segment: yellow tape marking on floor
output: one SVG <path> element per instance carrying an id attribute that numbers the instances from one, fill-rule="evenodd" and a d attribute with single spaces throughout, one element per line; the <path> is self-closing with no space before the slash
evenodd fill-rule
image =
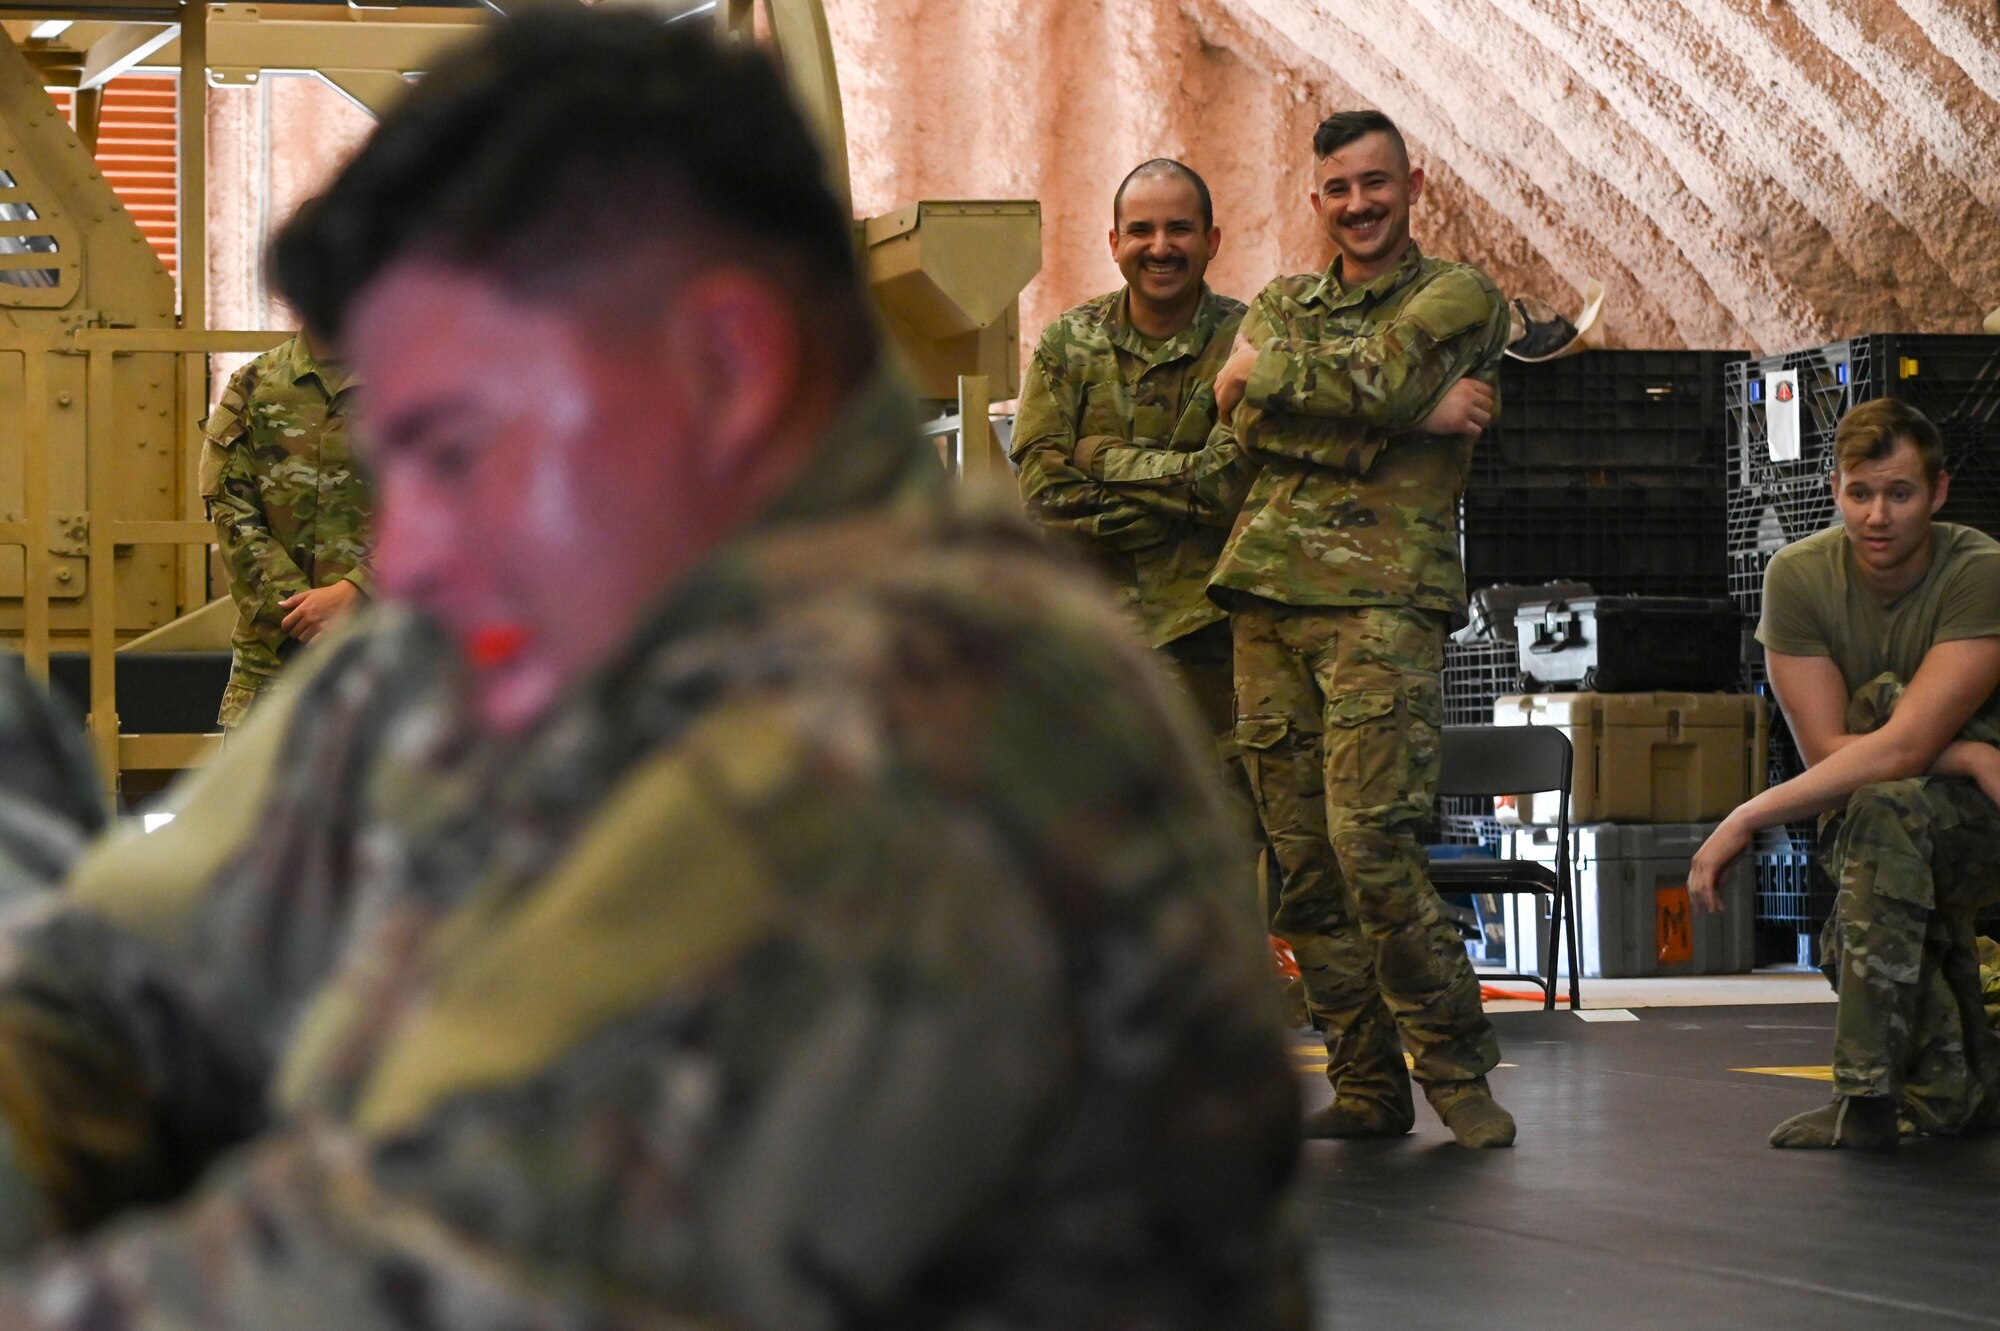
<path id="1" fill-rule="evenodd" d="M 1302 1049 L 1294 1052 L 1292 1063 L 1296 1071 L 1325 1071 L 1328 1060 L 1323 1050 Z M 1519 1065 L 1504 1061 L 1496 1065 L 1500 1069 L 1514 1068 Z M 1414 1070 L 1414 1061 L 1406 1051 L 1405 1056 L 1406 1067 Z"/>
<path id="2" fill-rule="evenodd" d="M 1796 1066 L 1794 1067 L 1755 1067 L 1730 1069 L 1737 1072 L 1829 1082 L 1833 1080 L 1830 1066 Z"/>

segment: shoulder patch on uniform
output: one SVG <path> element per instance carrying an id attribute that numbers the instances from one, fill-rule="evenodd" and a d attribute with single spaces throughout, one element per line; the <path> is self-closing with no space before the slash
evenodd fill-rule
<path id="1" fill-rule="evenodd" d="M 1441 274 L 1413 297 L 1401 316 L 1439 342 L 1472 329 L 1484 326 L 1494 315 L 1500 304 L 1497 292 L 1472 270 L 1461 267 Z"/>

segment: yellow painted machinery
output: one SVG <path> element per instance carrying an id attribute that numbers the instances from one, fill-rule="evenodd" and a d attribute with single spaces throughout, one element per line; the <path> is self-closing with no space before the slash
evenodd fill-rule
<path id="1" fill-rule="evenodd" d="M 93 159 L 100 91 L 106 81 L 132 68 L 177 68 L 179 124 L 205 125 L 208 86 L 252 82 L 271 71 L 314 73 L 378 113 L 445 48 L 491 18 L 485 7 L 162 3 L 158 0 L 0 0 L 0 431 L 0 641 L 18 648 L 36 678 L 68 665 L 86 675 L 90 740 L 115 794 L 123 772 L 170 770 L 195 763 L 219 741 L 199 720 L 144 734 L 120 723 L 121 680 L 170 657 L 226 650 L 232 612 L 219 596 L 194 476 L 213 354 L 263 351 L 287 333 L 207 329 L 204 134 L 179 134 L 179 288 Z M 987 425 L 987 403 L 1019 390 L 1017 293 L 1040 267 L 1039 205 L 1026 201 L 920 202 L 856 224 L 889 339 L 918 393 L 933 404 L 949 460 L 968 473 L 1005 467 Z M 837 187 L 847 191 L 846 142 L 831 48 L 820 0 L 654 0 L 665 21 L 714 21 L 727 38 L 772 42 L 825 141 Z M 45 91 L 50 86 L 75 88 L 75 127 Z"/>

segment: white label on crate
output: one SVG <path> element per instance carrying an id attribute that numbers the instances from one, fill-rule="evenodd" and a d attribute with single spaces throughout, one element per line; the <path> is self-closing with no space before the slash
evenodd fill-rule
<path id="1" fill-rule="evenodd" d="M 1641 1020 L 1628 1009 L 1594 1009 L 1590 1010 L 1574 1010 L 1573 1015 L 1579 1019 L 1588 1022 L 1636 1022 Z"/>
<path id="2" fill-rule="evenodd" d="M 1771 461 L 1795 461 L 1801 457 L 1797 374 L 1795 370 L 1768 375 L 1765 382 L 1768 452 Z"/>

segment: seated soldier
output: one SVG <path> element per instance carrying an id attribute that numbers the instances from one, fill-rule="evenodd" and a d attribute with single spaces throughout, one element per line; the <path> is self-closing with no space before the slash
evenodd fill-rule
<path id="1" fill-rule="evenodd" d="M 1969 945 L 1970 930 L 1932 926 L 1963 919 L 2000 894 L 2000 879 L 1989 868 L 2000 855 L 2000 749 L 1974 736 L 2000 734 L 2000 544 L 1982 532 L 1932 520 L 1949 491 L 1939 432 L 1921 411 L 1887 398 L 1856 406 L 1837 426 L 1833 485 L 1842 524 L 1785 547 L 1767 571 L 1758 639 L 1766 648 L 1770 680 L 1808 766 L 1806 773 L 1757 795 L 1727 817 L 1695 857 L 1689 886 L 1696 904 L 1719 910 L 1715 884 L 1761 829 L 1823 812 L 1824 865 L 1840 890 L 1830 930 L 1838 993 L 1831 1104 L 1780 1123 L 1771 1140 L 1779 1147 L 1880 1147 L 1899 1140 L 1898 1114 L 1915 1069 L 1926 1084 L 1944 1075 L 1934 1064 L 1938 1045 L 1920 1049 L 1926 948 L 1953 953 Z M 1891 710 L 1856 694 L 1886 674 L 1907 684 Z M 1969 974 L 1970 958 L 1947 957 L 1952 972 Z"/>
<path id="2" fill-rule="evenodd" d="M 358 428 L 376 486 L 378 605 L 304 659 L 155 836 L 102 842 L 66 884 L 0 923 L 0 1245 L 48 1239 L 49 1270 L 0 1292 L 0 1327 L 679 1331 L 1302 1326 L 1284 1194 L 1296 1151 L 1298 1101 L 1252 909 L 1225 872 L 1239 854 L 1218 782 L 1171 688 L 1104 598 L 1073 580 L 1027 528 L 955 497 L 881 363 L 848 219 L 771 61 L 645 11 L 548 6 L 496 24 L 439 63 L 280 238 L 274 264 L 289 301 L 370 385 Z"/>

